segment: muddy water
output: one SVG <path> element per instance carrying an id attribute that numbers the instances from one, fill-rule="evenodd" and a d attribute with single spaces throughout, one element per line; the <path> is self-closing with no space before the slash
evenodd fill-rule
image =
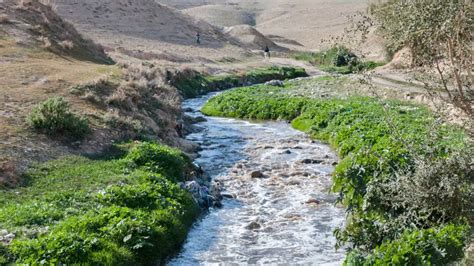
<path id="1" fill-rule="evenodd" d="M 181 253 L 168 265 L 227 264 L 270 264 L 341 265 L 344 255 L 342 251 L 336 252 L 334 248 L 335 240 L 331 231 L 344 222 L 344 211 L 334 206 L 335 196 L 328 193 L 331 181 L 330 176 L 334 169 L 333 163 L 338 159 L 327 145 L 312 141 L 304 134 L 293 129 L 286 122 L 276 122 L 254 123 L 232 119 L 206 117 L 207 121 L 196 125 L 201 130 L 188 136 L 188 139 L 199 143 L 203 149 L 196 161 L 216 180 L 220 182 L 227 197 L 223 202 L 223 208 L 213 209 L 198 222 L 190 232 Z M 194 109 L 186 114 L 193 116 L 200 116 L 199 109 L 212 95 L 189 100 L 184 103 L 184 108 Z"/>

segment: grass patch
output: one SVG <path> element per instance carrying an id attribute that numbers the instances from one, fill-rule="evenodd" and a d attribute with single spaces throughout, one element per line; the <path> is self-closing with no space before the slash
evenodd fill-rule
<path id="1" fill-rule="evenodd" d="M 377 67 L 382 66 L 386 63 L 382 62 L 366 61 L 367 62 L 362 61 L 353 53 L 348 49 L 344 47 L 340 46 L 336 46 L 332 48 L 321 52 L 314 53 L 306 52 L 302 52 L 298 53 L 294 56 L 296 60 L 306 61 L 318 67 L 325 72 L 343 74 L 348 74 L 375 69 Z"/>
<path id="2" fill-rule="evenodd" d="M 164 261 L 166 257 L 178 250 L 185 237 L 190 226 L 199 213 L 199 209 L 189 193 L 180 188 L 176 181 L 184 179 L 184 173 L 191 161 L 179 151 L 153 143 L 141 143 L 133 147 L 125 155 L 119 156 L 124 152 L 116 152 L 113 157 L 104 157 L 96 160 L 78 156 L 71 156 L 36 166 L 28 172 L 28 185 L 14 190 L 4 190 L 0 196 L 0 227 L 16 236 L 8 243 L 0 244 L 0 262 L 5 263 L 32 264 L 108 264 L 149 264 L 159 261 Z"/>
<path id="3" fill-rule="evenodd" d="M 202 109 L 203 113 L 209 115 L 253 119 L 279 119 L 292 121 L 292 126 L 328 143 L 337 150 L 341 159 L 335 170 L 332 190 L 339 194 L 339 202 L 346 206 L 348 215 L 345 227 L 334 232 L 340 246 L 350 243 L 354 250 L 369 260 L 373 256 L 382 256 L 373 253 L 376 248 L 384 250 L 386 245 L 401 245 L 406 234 L 413 236 L 417 249 L 417 253 L 398 253 L 400 260 L 437 262 L 427 250 L 436 236 L 426 238 L 418 237 L 420 230 L 431 230 L 451 223 L 456 224 L 453 232 L 465 232 L 466 223 L 462 221 L 469 213 L 472 203 L 472 170 L 470 166 L 469 141 L 465 132 L 452 125 L 438 124 L 432 113 L 425 107 L 400 101 L 388 100 L 384 101 L 367 97 L 350 97 L 346 99 L 331 98 L 327 99 L 310 99 L 306 97 L 289 97 L 288 91 L 294 90 L 294 84 L 281 88 L 261 85 L 241 88 L 223 93 L 211 99 Z M 446 260 L 453 261 L 459 259 L 466 242 L 464 234 L 453 234 L 451 242 L 460 243 L 449 250 Z M 421 247 L 428 246 L 426 250 Z"/>
<path id="4" fill-rule="evenodd" d="M 211 76 L 202 74 L 192 71 L 184 71 L 177 75 L 170 83 L 177 88 L 185 98 L 190 98 L 210 92 L 215 91 L 252 84 L 263 83 L 272 80 L 282 80 L 291 79 L 299 77 L 304 77 L 308 76 L 303 68 L 289 67 L 274 67 L 257 69 L 239 74 L 231 74 Z"/>
<path id="5" fill-rule="evenodd" d="M 87 118 L 80 117 L 70 111 L 70 104 L 61 97 L 57 97 L 46 100 L 34 107 L 27 119 L 30 125 L 37 130 L 43 131 L 49 135 L 63 135 L 67 137 L 79 138 L 83 138 L 86 134 L 90 132 L 89 124 Z"/>

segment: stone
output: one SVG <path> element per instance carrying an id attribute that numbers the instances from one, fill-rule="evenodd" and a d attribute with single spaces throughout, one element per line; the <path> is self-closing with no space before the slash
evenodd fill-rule
<path id="1" fill-rule="evenodd" d="M 244 227 L 247 229 L 252 230 L 256 230 L 261 228 L 261 226 L 258 222 L 254 221 L 253 221 Z"/>
<path id="2" fill-rule="evenodd" d="M 272 86 L 283 87 L 284 85 L 284 83 L 280 80 L 270 80 L 272 81 L 265 82 L 264 85 L 268 86 Z"/>
<path id="3" fill-rule="evenodd" d="M 306 204 L 315 204 L 319 205 L 320 203 L 321 202 L 316 199 L 312 198 L 310 199 L 307 201 L 306 200 Z"/>
<path id="4" fill-rule="evenodd" d="M 235 198 L 235 196 L 231 193 L 226 192 L 222 192 L 221 195 L 223 198 L 228 198 L 232 199 L 230 198 Z"/>
<path id="5" fill-rule="evenodd" d="M 285 150 L 285 151 L 281 153 L 283 154 L 289 154 L 293 153 L 289 150 Z"/>
<path id="6" fill-rule="evenodd" d="M 304 159 L 299 162 L 302 164 L 320 164 L 324 162 L 323 160 L 319 159 Z"/>
<path id="7" fill-rule="evenodd" d="M 255 171 L 251 172 L 251 177 L 254 178 L 263 178 L 264 176 L 262 172 L 257 170 L 258 171 Z"/>

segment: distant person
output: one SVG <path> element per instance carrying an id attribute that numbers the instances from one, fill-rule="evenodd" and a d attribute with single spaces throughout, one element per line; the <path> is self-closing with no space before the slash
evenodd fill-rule
<path id="1" fill-rule="evenodd" d="M 264 50 L 264 56 L 265 60 L 269 60 L 270 58 L 270 50 L 268 46 L 266 46 Z"/>
<path id="2" fill-rule="evenodd" d="M 196 43 L 199 44 L 201 43 L 200 37 L 200 33 L 198 32 L 197 31 L 196 38 Z"/>

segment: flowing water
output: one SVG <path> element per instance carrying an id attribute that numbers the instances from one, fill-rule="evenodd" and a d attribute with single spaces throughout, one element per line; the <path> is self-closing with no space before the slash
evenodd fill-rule
<path id="1" fill-rule="evenodd" d="M 331 174 L 334 169 L 333 165 L 337 158 L 327 145 L 313 141 L 304 134 L 293 129 L 286 122 L 273 122 L 255 123 L 233 119 L 206 117 L 207 121 L 196 124 L 201 129 L 186 138 L 201 144 L 202 150 L 196 162 L 204 168 L 213 178 L 221 183 L 226 196 L 222 208 L 212 209 L 193 227 L 180 254 L 170 261 L 168 265 L 227 264 L 271 264 L 340 265 L 345 257 L 343 251 L 334 251 L 335 240 L 331 232 L 344 221 L 344 210 L 334 206 L 335 196 L 328 193 L 331 182 Z M 201 98 L 186 100 L 183 107 L 192 111 L 186 113 L 190 116 L 202 116 L 198 109 L 213 95 L 208 95 Z"/>

